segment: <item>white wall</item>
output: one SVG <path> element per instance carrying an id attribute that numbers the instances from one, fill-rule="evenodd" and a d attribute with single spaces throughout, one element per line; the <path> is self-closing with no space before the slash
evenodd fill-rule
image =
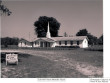
<path id="1" fill-rule="evenodd" d="M 85 38 L 82 43 L 83 44 L 83 48 L 87 48 L 88 46 L 88 40 Z"/>
<path id="2" fill-rule="evenodd" d="M 88 46 L 88 41 L 85 37 L 85 39 L 81 41 L 79 41 L 79 45 L 77 45 L 77 41 L 79 40 L 73 40 L 73 45 L 71 45 L 70 41 L 68 39 L 67 44 L 68 45 L 65 45 L 65 41 L 61 41 L 61 45 L 59 45 L 59 41 L 53 42 L 50 43 L 51 48 L 52 47 L 58 46 L 79 46 L 81 48 L 87 48 Z M 31 43 L 26 41 L 23 40 L 19 42 L 18 46 L 21 47 L 32 47 Z M 36 40 L 36 45 L 34 41 L 33 43 L 33 47 L 40 47 L 40 43 L 41 41 L 37 41 Z M 42 41 L 43 43 L 44 42 L 46 41 Z M 26 42 L 26 46 L 25 43 L 25 41 Z M 22 41 L 22 46 L 21 44 Z"/>
<path id="3" fill-rule="evenodd" d="M 61 45 L 59 43 L 60 41 L 56 41 L 56 46 L 67 46 L 71 46 L 70 41 L 67 41 L 67 45 L 65 45 L 65 41 L 62 41 L 61 40 Z"/>
<path id="4" fill-rule="evenodd" d="M 79 41 L 79 45 L 77 45 L 77 40 L 74 40 L 73 43 L 73 45 L 71 45 L 70 41 L 67 41 L 67 45 L 65 45 L 65 41 L 61 41 L 61 45 L 59 45 L 59 41 L 56 41 L 56 46 L 78 46 L 82 47 L 82 41 Z"/>
<path id="5" fill-rule="evenodd" d="M 33 47 L 40 47 L 40 41 L 35 41 L 34 43 L 33 41 Z M 35 43 L 36 42 L 36 45 Z"/>
<path id="6" fill-rule="evenodd" d="M 55 47 L 56 46 L 56 42 L 51 42 L 51 47 Z"/>
<path id="7" fill-rule="evenodd" d="M 41 41 L 37 41 L 35 45 L 35 42 L 33 42 L 33 47 L 40 47 L 40 42 L 43 42 L 43 44 L 44 46 L 44 42 L 45 42 L 47 41 Z M 54 42 L 50 42 L 50 47 L 55 47 L 56 43 Z"/>
<path id="8" fill-rule="evenodd" d="M 31 43 L 26 41 L 23 40 L 18 43 L 18 47 L 32 47 Z M 25 41 L 26 42 L 26 46 L 25 43 Z M 21 42 L 22 42 L 22 43 L 21 44 Z"/>

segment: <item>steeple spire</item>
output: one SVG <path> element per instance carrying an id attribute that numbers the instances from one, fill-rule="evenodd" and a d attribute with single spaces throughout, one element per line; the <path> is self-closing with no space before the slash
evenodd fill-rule
<path id="1" fill-rule="evenodd" d="M 49 38 L 51 38 L 50 33 L 50 28 L 49 30 L 50 26 L 49 28 L 49 21 L 48 24 L 48 28 L 46 37 Z"/>

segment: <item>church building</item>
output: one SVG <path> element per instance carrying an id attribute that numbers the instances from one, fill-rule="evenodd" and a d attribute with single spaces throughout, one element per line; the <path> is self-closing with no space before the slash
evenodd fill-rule
<path id="1" fill-rule="evenodd" d="M 36 39 L 32 41 L 24 40 L 26 39 L 21 39 L 18 44 L 18 47 L 68 47 L 77 46 L 81 48 L 87 48 L 88 46 L 88 40 L 87 36 L 82 36 L 68 37 L 51 37 L 49 26 L 49 22 L 48 24 L 48 28 L 47 32 L 46 37 L 36 38 Z"/>

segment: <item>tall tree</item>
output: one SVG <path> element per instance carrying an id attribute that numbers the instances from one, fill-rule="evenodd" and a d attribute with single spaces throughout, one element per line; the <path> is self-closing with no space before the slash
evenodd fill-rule
<path id="1" fill-rule="evenodd" d="M 98 40 L 97 37 L 94 36 L 89 33 L 87 35 L 89 42 L 88 40 L 89 45 L 97 45 L 98 44 Z"/>
<path id="2" fill-rule="evenodd" d="M 35 28 L 35 32 L 38 38 L 39 37 L 46 37 L 47 30 L 48 24 L 49 21 L 50 33 L 53 38 L 54 37 L 58 37 L 58 31 L 60 27 L 60 24 L 55 18 L 51 17 L 44 16 L 40 16 L 38 20 L 37 21 L 36 20 L 34 24 Z"/>
<path id="3" fill-rule="evenodd" d="M 87 36 L 88 37 L 88 41 L 89 45 L 94 45 L 98 44 L 98 40 L 97 37 L 96 37 L 89 33 L 88 32 L 86 29 L 81 29 L 83 30 L 79 30 L 76 34 L 76 36 Z"/>
<path id="4" fill-rule="evenodd" d="M 4 37 L 5 38 L 1 38 L 1 45 L 4 45 L 6 47 L 9 45 L 18 45 L 19 39 L 20 38 L 16 38 Z"/>
<path id="5" fill-rule="evenodd" d="M 76 33 L 76 36 L 87 36 L 88 32 L 86 29 L 81 29 L 83 30 L 78 30 L 80 31 Z"/>
<path id="6" fill-rule="evenodd" d="M 0 0 L 0 15 L 8 15 L 8 16 L 12 13 L 6 6 L 2 4 L 2 0 Z"/>

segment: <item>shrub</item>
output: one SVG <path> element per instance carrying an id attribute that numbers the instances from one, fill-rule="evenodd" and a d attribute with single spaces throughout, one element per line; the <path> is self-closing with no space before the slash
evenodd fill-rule
<path id="1" fill-rule="evenodd" d="M 103 53 L 103 45 L 96 45 L 89 47 L 84 50 L 91 51 L 102 51 Z"/>
<path id="2" fill-rule="evenodd" d="M 57 46 L 54 48 L 81 48 L 78 46 Z"/>

